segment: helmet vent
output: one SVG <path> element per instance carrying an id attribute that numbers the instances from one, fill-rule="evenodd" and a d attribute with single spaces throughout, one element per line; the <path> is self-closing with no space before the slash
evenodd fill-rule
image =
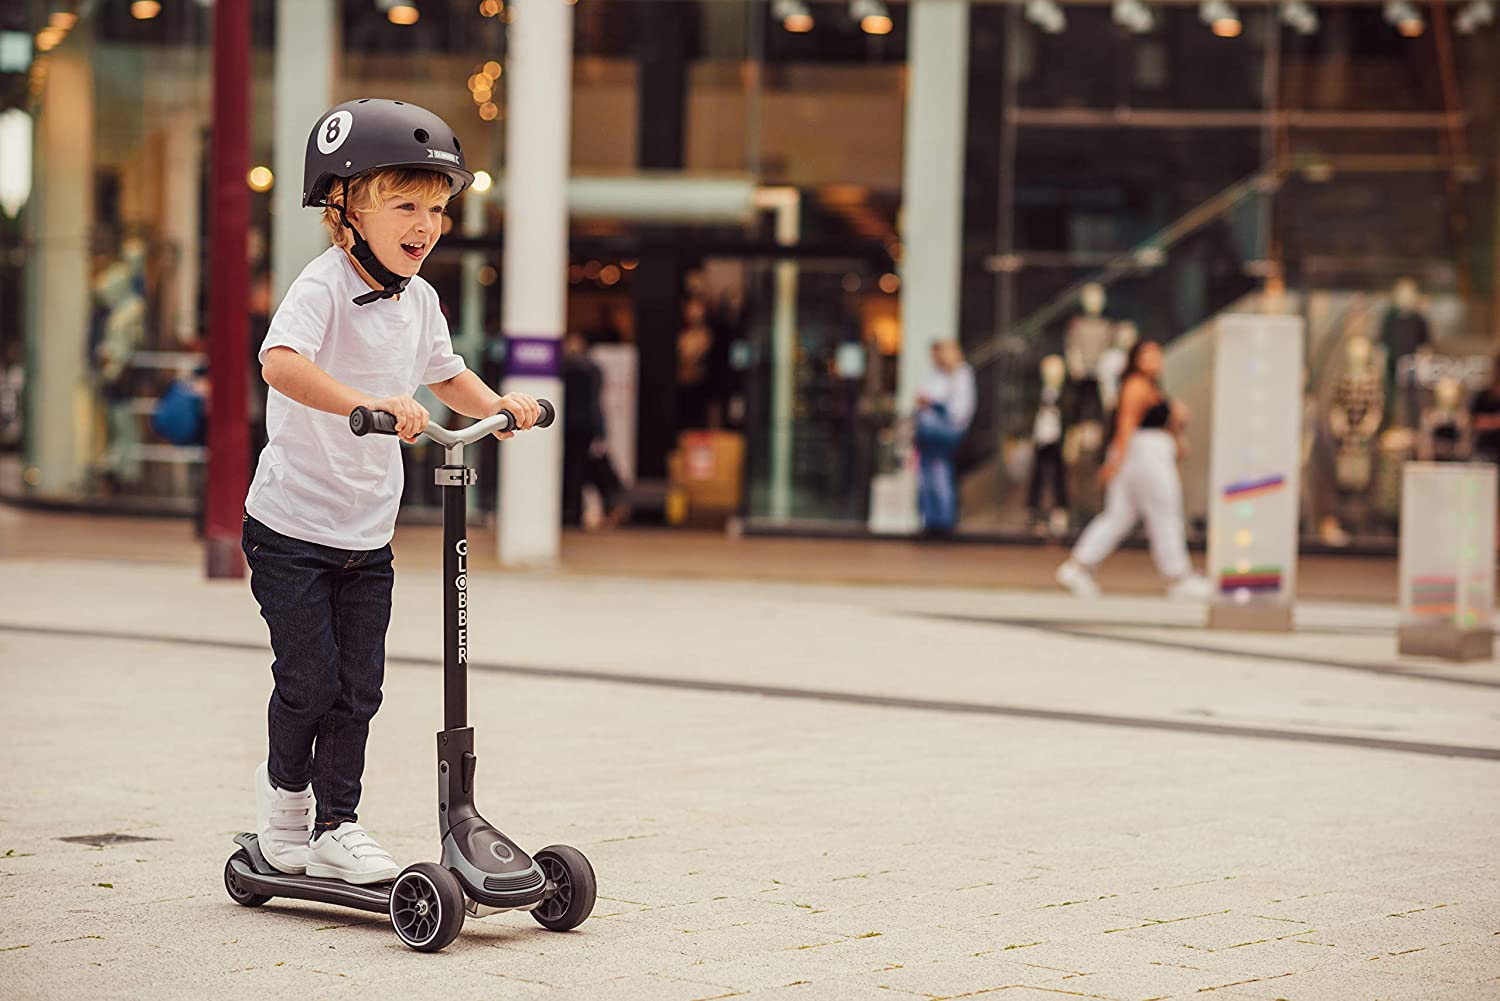
<path id="1" fill-rule="evenodd" d="M 358 103 L 369 103 L 367 102 L 371 99 L 362 99 L 357 102 Z"/>
<path id="2" fill-rule="evenodd" d="M 429 140 L 429 133 L 424 129 L 418 128 L 414 130 L 413 135 L 417 142 L 425 145 Z"/>
<path id="3" fill-rule="evenodd" d="M 396 105 L 401 106 L 399 105 L 404 105 L 404 102 L 398 101 L 397 101 L 392 102 Z"/>
<path id="4" fill-rule="evenodd" d="M 453 144 L 455 151 L 460 153 L 462 152 L 460 144 L 457 136 L 453 136 Z"/>

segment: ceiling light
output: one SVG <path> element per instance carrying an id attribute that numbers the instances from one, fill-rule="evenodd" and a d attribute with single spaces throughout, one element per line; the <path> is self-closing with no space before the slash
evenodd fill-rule
<path id="1" fill-rule="evenodd" d="M 1280 15 L 1282 22 L 1302 35 L 1309 36 L 1317 32 L 1319 22 L 1317 13 L 1306 0 L 1285 0 L 1281 7 Z"/>
<path id="2" fill-rule="evenodd" d="M 1137 34 L 1149 33 L 1154 24 L 1154 17 L 1149 7 L 1141 0 L 1114 0 L 1112 11 L 1113 20 L 1119 26 Z"/>
<path id="3" fill-rule="evenodd" d="M 1495 13 L 1493 3 L 1488 0 L 1471 0 L 1455 17 L 1454 23 L 1457 30 L 1463 34 L 1471 34 L 1480 27 L 1489 25 L 1494 22 Z"/>
<path id="4" fill-rule="evenodd" d="M 1237 37 L 1241 33 L 1242 25 L 1232 6 L 1225 0 L 1207 0 L 1200 6 L 1200 20 L 1209 25 L 1216 36 L 1227 38 Z"/>
<path id="5" fill-rule="evenodd" d="M 795 33 L 804 33 L 812 30 L 814 21 L 807 5 L 801 0 L 775 0 L 772 9 L 773 17 L 781 21 L 785 30 Z"/>
<path id="6" fill-rule="evenodd" d="M 493 177 L 486 171 L 480 170 L 475 172 L 474 180 L 471 186 L 472 190 L 481 193 L 489 191 L 493 182 Z"/>
<path id="7" fill-rule="evenodd" d="M 33 128 L 31 117 L 22 109 L 10 108 L 0 113 L 0 212 L 13 219 L 27 201 L 32 189 L 32 162 Z"/>
<path id="8" fill-rule="evenodd" d="M 247 181 L 250 188 L 260 194 L 270 190 L 274 183 L 274 176 L 270 168 L 263 165 L 254 166 L 248 173 Z"/>
<path id="9" fill-rule="evenodd" d="M 131 5 L 130 10 L 133 17 L 139 20 L 153 19 L 160 13 L 161 5 L 157 0 L 134 0 Z"/>
<path id="10" fill-rule="evenodd" d="M 1413 38 L 1420 36 L 1425 31 L 1425 22 L 1416 7 L 1407 0 L 1390 0 L 1384 6 L 1383 14 L 1386 21 L 1394 26 L 1404 37 Z"/>
<path id="11" fill-rule="evenodd" d="M 893 22 L 885 5 L 881 0 L 852 0 L 850 7 L 850 15 L 868 35 L 887 35 L 893 30 Z"/>
<path id="12" fill-rule="evenodd" d="M 1059 34 L 1066 28 L 1066 19 L 1061 7 L 1055 0 L 1027 0 L 1025 11 L 1026 18 L 1047 34 Z"/>
<path id="13" fill-rule="evenodd" d="M 56 28 L 66 32 L 70 30 L 77 24 L 78 14 L 70 11 L 58 10 L 49 15 L 48 26 Z"/>

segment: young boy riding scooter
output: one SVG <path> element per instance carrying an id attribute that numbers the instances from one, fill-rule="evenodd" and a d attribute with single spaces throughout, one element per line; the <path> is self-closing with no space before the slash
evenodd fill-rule
<path id="1" fill-rule="evenodd" d="M 394 574 L 390 546 L 404 479 L 399 444 L 387 435 L 351 436 L 348 415 L 359 406 L 396 415 L 399 438 L 410 443 L 426 428 L 429 414 L 411 395 L 423 383 L 450 409 L 479 419 L 508 409 L 527 430 L 542 416 L 537 400 L 523 394 L 498 395 L 456 356 L 434 287 L 416 274 L 439 240 L 445 205 L 473 182 L 454 131 L 437 115 L 408 103 L 370 99 L 344 102 L 321 116 L 307 143 L 302 204 L 321 208 L 334 245 L 307 265 L 285 294 L 258 355 L 270 391 L 266 408 L 268 438 L 246 499 L 243 540 L 254 596 L 271 635 L 274 687 L 268 708 L 269 756 L 254 772 L 259 847 L 276 870 L 365 884 L 394 879 L 401 867 L 356 821 L 369 722 L 379 708 Z"/>

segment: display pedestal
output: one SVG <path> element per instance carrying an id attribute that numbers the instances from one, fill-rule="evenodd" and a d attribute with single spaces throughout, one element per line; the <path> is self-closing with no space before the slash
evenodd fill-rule
<path id="1" fill-rule="evenodd" d="M 1442 658 L 1457 661 L 1487 660 L 1493 657 L 1493 635 L 1497 469 L 1491 464 L 1408 462 L 1403 468 L 1400 555 L 1401 612 L 1397 637 L 1399 654 Z"/>
<path id="2" fill-rule="evenodd" d="M 1208 628 L 1237 631 L 1274 632 L 1291 632 L 1293 627 L 1292 608 L 1284 605 L 1256 604 L 1241 606 L 1229 604 L 1214 604 L 1209 609 Z"/>
<path id="3" fill-rule="evenodd" d="M 1301 443 L 1303 327 L 1297 316 L 1257 315 L 1223 315 L 1215 323 L 1214 393 L 1210 477 L 1208 572 L 1215 589 L 1206 624 L 1213 629 L 1283 632 L 1292 630 L 1295 588 Z"/>
<path id="4" fill-rule="evenodd" d="M 1486 628 L 1463 629 L 1450 623 L 1405 624 L 1398 628 L 1398 653 L 1402 655 L 1435 657 L 1458 661 L 1488 660 L 1493 658 L 1493 631 Z"/>

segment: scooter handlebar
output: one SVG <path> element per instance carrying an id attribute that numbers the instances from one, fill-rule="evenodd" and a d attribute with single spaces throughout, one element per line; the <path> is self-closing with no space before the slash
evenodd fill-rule
<path id="1" fill-rule="evenodd" d="M 446 446 L 471 443 L 493 432 L 514 430 L 518 424 L 515 416 L 509 410 L 502 410 L 496 414 L 486 418 L 460 432 L 451 431 L 430 421 L 422 433 Z M 375 411 L 360 405 L 352 411 L 349 418 L 350 429 L 357 437 L 373 433 L 391 435 L 397 434 L 395 415 L 382 411 Z M 554 422 L 556 415 L 555 407 L 548 400 L 542 399 L 538 401 L 542 414 L 533 428 L 547 428 Z"/>

